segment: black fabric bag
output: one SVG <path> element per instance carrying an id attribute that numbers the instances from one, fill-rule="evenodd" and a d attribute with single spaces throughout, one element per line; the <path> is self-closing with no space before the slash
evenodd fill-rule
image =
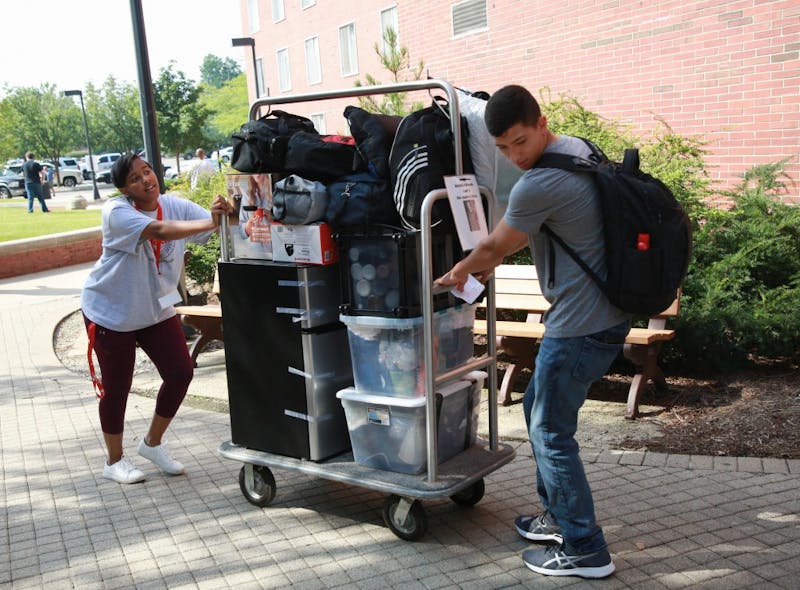
<path id="1" fill-rule="evenodd" d="M 368 170 L 377 177 L 390 179 L 389 158 L 393 141 L 402 117 L 397 116 L 371 113 L 355 106 L 347 106 L 343 113 L 348 122 L 349 127 L 359 152 L 366 163 Z"/>
<path id="2" fill-rule="evenodd" d="M 343 177 L 328 185 L 329 199 L 325 219 L 335 231 L 345 228 L 368 227 L 380 224 L 396 226 L 400 224 L 399 215 L 394 205 L 391 187 L 388 180 L 377 177 L 369 172 L 363 172 Z"/>
<path id="3" fill-rule="evenodd" d="M 326 188 L 321 182 L 305 179 L 295 175 L 291 175 L 276 183 L 272 197 L 272 214 L 274 220 L 285 224 L 296 225 L 308 224 L 323 220 L 327 208 L 328 196 Z"/>
<path id="4" fill-rule="evenodd" d="M 237 171 L 246 173 L 281 172 L 285 171 L 285 159 L 289 138 L 294 134 L 301 131 L 318 135 L 311 120 L 304 117 L 295 115 L 279 110 L 275 110 L 257 120 L 248 122 L 242 125 L 239 131 L 232 135 L 233 152 L 231 162 L 231 166 Z"/>
<path id="5" fill-rule="evenodd" d="M 444 99 L 435 98 L 431 106 L 414 112 L 404 117 L 398 128 L 392 146 L 389 162 L 395 205 L 406 228 L 418 230 L 421 219 L 421 206 L 424 199 L 431 190 L 445 188 L 444 176 L 455 174 L 455 149 L 448 104 Z M 469 133 L 465 119 L 461 116 L 461 150 L 463 166 L 462 173 L 473 173 L 473 168 L 467 143 Z M 433 220 L 452 219 L 448 201 L 444 199 L 435 203 Z"/>
<path id="6" fill-rule="evenodd" d="M 288 141 L 285 163 L 285 168 L 287 172 L 298 175 L 310 180 L 326 181 L 349 174 L 364 168 L 364 163 L 358 153 L 353 138 L 345 136 L 322 136 L 316 133 L 301 132 L 292 135 Z"/>
<path id="7" fill-rule="evenodd" d="M 666 310 L 677 296 L 677 292 L 686 276 L 692 248 L 692 227 L 687 215 L 670 191 L 662 182 L 640 170 L 638 149 L 626 150 L 623 163 L 611 162 L 596 145 L 584 139 L 592 150 L 591 161 L 564 154 L 548 153 L 543 155 L 534 167 L 541 168 L 555 168 L 593 175 L 598 189 L 602 214 L 607 278 L 601 278 L 558 236 L 546 224 L 542 229 L 564 249 L 597 284 L 613 305 L 626 312 L 651 316 Z M 554 269 L 554 256 L 551 249 L 551 269 Z"/>

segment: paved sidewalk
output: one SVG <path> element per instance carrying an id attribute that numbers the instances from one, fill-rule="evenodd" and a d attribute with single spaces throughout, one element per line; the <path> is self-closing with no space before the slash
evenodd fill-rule
<path id="1" fill-rule="evenodd" d="M 617 569 L 615 576 L 603 581 L 543 577 L 526 569 L 519 554 L 530 545 L 515 534 L 512 524 L 515 515 L 535 510 L 535 479 L 528 444 L 519 442 L 513 462 L 486 477 L 486 496 L 470 510 L 446 500 L 425 502 L 430 532 L 415 544 L 399 540 L 381 522 L 384 494 L 276 469 L 277 497 L 263 510 L 247 503 L 238 488 L 239 465 L 216 454 L 220 443 L 230 439 L 228 415 L 220 412 L 184 406 L 167 435 L 173 454 L 187 466 L 188 476 L 166 477 L 139 460 L 149 479 L 144 484 L 121 486 L 100 477 L 104 454 L 95 399 L 89 381 L 64 369 L 53 352 L 53 330 L 60 320 L 78 308 L 80 286 L 90 264 L 0 281 L 0 499 L 0 588 L 389 588 L 721 588 L 797 588 L 800 570 L 800 461 L 672 455 L 585 449 L 582 454 Z M 155 405 L 153 399 L 133 394 L 128 403 L 125 448 L 132 457 Z M 196 386 L 217 390 L 211 376 L 198 371 Z M 517 426 L 502 424 L 501 437 Z"/>

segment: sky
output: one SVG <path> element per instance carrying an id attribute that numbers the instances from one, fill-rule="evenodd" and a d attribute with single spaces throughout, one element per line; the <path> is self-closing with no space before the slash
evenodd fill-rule
<path id="1" fill-rule="evenodd" d="M 37 87 L 46 82 L 55 84 L 58 90 L 75 89 L 84 90 L 88 81 L 99 87 L 108 76 L 138 85 L 136 56 L 134 47 L 130 0 L 22 0 L 13 11 L 17 15 L 10 19 L 6 18 L 0 38 L 0 95 L 4 87 L 32 86 Z M 178 69 L 196 82 L 200 81 L 199 69 L 205 55 L 212 54 L 222 58 L 232 58 L 244 69 L 245 60 L 250 58 L 249 47 L 232 48 L 230 39 L 243 36 L 239 0 L 141 0 L 152 79 L 156 79 L 161 68 L 167 66 L 170 60 L 175 60 Z"/>

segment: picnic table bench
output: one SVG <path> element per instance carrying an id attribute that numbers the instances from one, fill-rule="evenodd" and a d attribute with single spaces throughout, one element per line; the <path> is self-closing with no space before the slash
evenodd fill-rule
<path id="1" fill-rule="evenodd" d="M 513 386 L 522 369 L 533 369 L 535 350 L 545 331 L 542 316 L 549 306 L 541 292 L 534 265 L 499 265 L 495 271 L 496 309 L 521 310 L 527 313 L 526 321 L 496 320 L 497 347 L 513 359 L 513 363 L 506 371 L 498 395 L 502 405 L 510 405 Z M 625 416 L 631 420 L 638 415 L 638 405 L 641 392 L 648 380 L 652 380 L 657 388 L 666 388 L 667 384 L 663 373 L 658 364 L 658 357 L 663 343 L 672 339 L 675 334 L 674 330 L 665 328 L 667 319 L 678 316 L 680 292 L 677 299 L 664 311 L 649 318 L 648 327 L 633 327 L 627 337 L 623 349 L 625 356 L 633 362 L 637 370 L 630 385 Z M 478 334 L 486 334 L 486 320 L 476 320 L 474 330 Z"/>
<path id="2" fill-rule="evenodd" d="M 193 327 L 197 330 L 198 334 L 190 344 L 189 351 L 195 367 L 197 366 L 197 356 L 213 341 L 224 341 L 222 326 L 222 310 L 220 304 L 207 304 L 203 305 L 181 305 L 175 307 L 177 313 L 183 323 Z M 212 293 L 219 295 L 219 281 L 218 272 L 215 272 Z"/>

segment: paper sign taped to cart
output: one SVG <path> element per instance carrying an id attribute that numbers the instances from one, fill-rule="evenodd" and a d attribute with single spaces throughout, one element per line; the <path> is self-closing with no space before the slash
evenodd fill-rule
<path id="1" fill-rule="evenodd" d="M 447 193 L 462 249 L 466 251 L 474 249 L 482 238 L 488 235 L 487 224 L 476 177 L 472 174 L 444 176 Z"/>
<path id="2" fill-rule="evenodd" d="M 270 227 L 272 220 L 272 195 L 271 178 L 269 174 L 227 174 L 226 185 L 229 201 L 233 204 L 234 214 L 229 217 L 231 225 L 231 241 L 234 258 L 261 259 L 272 259 L 272 243 Z"/>

